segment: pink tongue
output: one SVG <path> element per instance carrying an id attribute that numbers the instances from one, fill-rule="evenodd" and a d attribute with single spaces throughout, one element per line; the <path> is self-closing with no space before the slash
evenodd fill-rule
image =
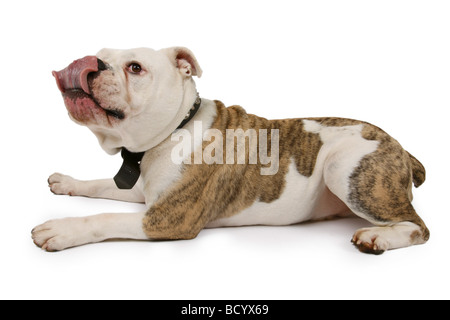
<path id="1" fill-rule="evenodd" d="M 98 71 L 98 61 L 96 56 L 87 56 L 81 59 L 76 60 L 66 68 L 58 72 L 54 71 L 52 73 L 56 80 L 59 90 L 63 93 L 69 89 L 82 89 L 85 93 L 90 94 L 87 78 L 89 73 Z"/>

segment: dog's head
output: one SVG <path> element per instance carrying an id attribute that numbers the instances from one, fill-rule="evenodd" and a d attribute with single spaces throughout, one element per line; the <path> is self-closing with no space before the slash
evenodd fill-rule
<path id="1" fill-rule="evenodd" d="M 196 89 L 192 76 L 201 76 L 202 71 L 196 59 L 189 49 L 181 47 L 174 47 L 157 51 L 145 48 L 126 50 L 103 49 L 95 56 L 89 56 L 75 61 L 66 68 L 58 72 L 53 72 L 59 89 L 62 93 L 66 107 L 70 116 L 75 122 L 87 126 L 97 137 L 103 149 L 110 154 L 116 153 L 123 147 L 135 152 L 148 150 L 158 144 L 170 135 L 182 121 L 196 100 Z"/>

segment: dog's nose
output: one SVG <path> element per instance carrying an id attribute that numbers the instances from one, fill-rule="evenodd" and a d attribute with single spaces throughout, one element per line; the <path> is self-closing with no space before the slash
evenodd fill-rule
<path id="1" fill-rule="evenodd" d="M 101 59 L 97 58 L 98 66 L 98 71 L 103 71 L 108 69 L 108 67 L 106 65 Z"/>
<path id="2" fill-rule="evenodd" d="M 95 72 L 107 69 L 106 64 L 95 56 L 87 56 L 81 59 L 76 60 L 66 68 L 58 72 L 54 71 L 52 73 L 56 80 L 59 90 L 63 93 L 68 90 L 73 89 L 82 89 L 85 93 L 90 94 L 90 91 L 87 78 L 89 73 Z"/>

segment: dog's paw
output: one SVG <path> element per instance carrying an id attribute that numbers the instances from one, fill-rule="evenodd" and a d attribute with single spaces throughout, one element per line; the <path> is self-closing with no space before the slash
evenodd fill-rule
<path id="1" fill-rule="evenodd" d="M 376 232 L 381 228 L 364 228 L 356 231 L 352 239 L 352 242 L 361 252 L 379 255 L 383 253 L 389 249 L 389 243 L 383 237 L 381 232 Z"/>
<path id="2" fill-rule="evenodd" d="M 76 190 L 77 180 L 69 176 L 58 173 L 54 173 L 48 178 L 48 182 L 50 190 L 55 194 L 60 195 L 68 195 L 72 196 L 77 194 Z"/>
<path id="3" fill-rule="evenodd" d="M 86 241 L 80 236 L 84 233 L 80 229 L 82 223 L 81 218 L 65 218 L 63 219 L 51 220 L 34 228 L 31 233 L 33 241 L 38 247 L 48 251 L 59 251 L 71 247 L 86 243 Z"/>

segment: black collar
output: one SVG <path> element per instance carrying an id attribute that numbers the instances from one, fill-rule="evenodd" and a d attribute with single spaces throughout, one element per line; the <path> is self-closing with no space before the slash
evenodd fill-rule
<path id="1" fill-rule="evenodd" d="M 180 129 L 186 125 L 195 115 L 199 109 L 201 104 L 201 99 L 197 93 L 197 97 L 195 102 L 193 106 L 189 111 L 182 122 L 180 124 L 177 128 L 178 129 Z"/>
<path id="2" fill-rule="evenodd" d="M 120 169 L 113 179 L 116 185 L 120 189 L 132 189 L 136 183 L 139 178 L 140 174 L 140 164 L 145 152 L 141 152 L 135 153 L 129 151 L 123 147 L 121 151 L 121 155 L 123 159 L 123 163 Z M 193 106 L 189 111 L 184 119 L 177 128 L 179 129 L 185 126 L 195 115 L 199 109 L 201 104 L 201 99 L 197 93 L 197 98 Z"/>

